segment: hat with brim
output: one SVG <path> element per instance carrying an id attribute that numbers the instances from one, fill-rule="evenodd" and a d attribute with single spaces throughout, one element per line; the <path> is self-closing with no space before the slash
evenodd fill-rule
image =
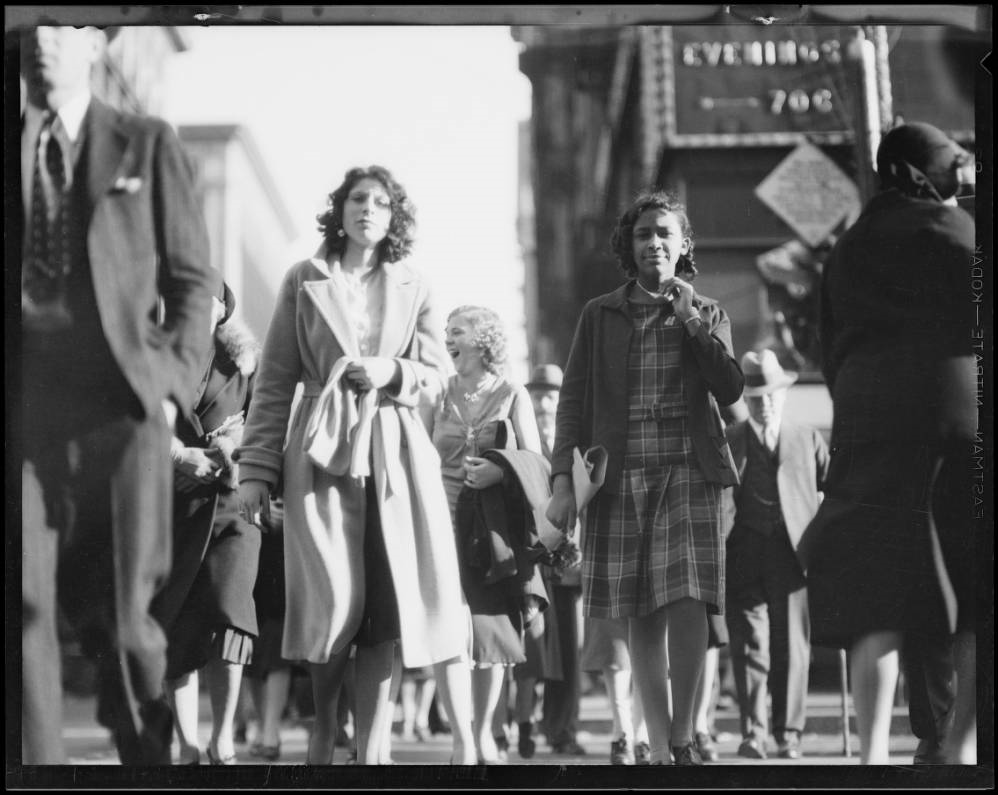
<path id="1" fill-rule="evenodd" d="M 529 390 L 560 390 L 563 382 L 563 374 L 562 370 L 559 366 L 552 364 L 543 364 L 535 367 L 532 372 L 531 377 L 525 387 Z"/>
<path id="2" fill-rule="evenodd" d="M 773 351 L 765 349 L 757 353 L 753 351 L 745 354 L 742 359 L 741 365 L 745 380 L 743 395 L 747 397 L 759 396 L 789 387 L 797 381 L 798 377 L 797 373 L 785 371 L 779 362 L 776 355 Z"/>

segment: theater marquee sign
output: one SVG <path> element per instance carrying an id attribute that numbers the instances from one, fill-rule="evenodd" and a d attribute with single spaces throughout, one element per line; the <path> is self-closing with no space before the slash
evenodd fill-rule
<path id="1" fill-rule="evenodd" d="M 782 145 L 799 142 L 804 134 L 814 143 L 837 144 L 852 140 L 853 94 L 845 53 L 852 32 L 845 26 L 673 26 L 654 29 L 645 43 L 651 58 L 645 61 L 645 74 L 657 84 L 664 141 L 673 146 Z"/>

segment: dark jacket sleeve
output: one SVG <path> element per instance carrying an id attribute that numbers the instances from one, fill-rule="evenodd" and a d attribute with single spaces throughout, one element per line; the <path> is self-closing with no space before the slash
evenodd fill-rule
<path id="1" fill-rule="evenodd" d="M 727 406 L 736 402 L 741 395 L 744 385 L 744 377 L 739 365 L 734 356 L 731 334 L 730 321 L 725 311 L 715 304 L 707 304 L 700 309 L 701 322 L 690 346 L 696 358 L 697 364 L 710 391 L 720 405 Z"/>
<path id="2" fill-rule="evenodd" d="M 587 440 L 583 438 L 583 425 L 586 397 L 590 387 L 590 365 L 592 358 L 594 304 L 590 302 L 583 310 L 577 326 L 564 373 L 556 419 L 556 435 L 551 461 L 552 478 L 559 474 L 571 474 L 574 448 L 587 446 Z"/>
<path id="3" fill-rule="evenodd" d="M 170 394 L 183 412 L 194 404 L 194 397 L 206 351 L 212 343 L 210 328 L 211 297 L 220 290 L 220 276 L 210 265 L 210 251 L 205 223 L 195 193 L 191 168 L 175 132 L 164 122 L 154 119 L 156 140 L 154 154 L 153 197 L 158 270 L 158 289 L 164 304 L 164 321 L 162 325 L 177 363 Z"/>

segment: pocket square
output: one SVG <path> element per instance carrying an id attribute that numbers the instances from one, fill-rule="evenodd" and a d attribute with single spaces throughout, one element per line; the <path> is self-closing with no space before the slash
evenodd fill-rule
<path id="1" fill-rule="evenodd" d="M 122 177 L 116 179 L 112 187 L 112 192 L 122 192 L 132 194 L 136 193 L 142 188 L 142 179 L 138 177 Z"/>

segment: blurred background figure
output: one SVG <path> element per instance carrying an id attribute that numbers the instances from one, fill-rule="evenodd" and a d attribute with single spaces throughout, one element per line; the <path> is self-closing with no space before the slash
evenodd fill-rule
<path id="1" fill-rule="evenodd" d="M 558 755 L 585 756 L 585 749 L 576 740 L 581 692 L 579 605 L 581 598 L 581 556 L 579 532 L 567 537 L 553 558 L 553 565 L 542 566 L 550 604 L 545 614 L 544 642 L 551 674 L 545 681 L 541 725 L 552 752 Z M 530 396 L 541 439 L 542 454 L 550 461 L 554 446 L 556 418 L 563 373 L 560 367 L 554 364 L 541 364 L 534 368 L 526 385 Z"/>
<path id="2" fill-rule="evenodd" d="M 821 313 L 823 371 L 833 399 L 832 455 L 824 500 L 805 540 L 813 642 L 850 649 L 851 678 L 863 764 L 888 762 L 891 712 L 898 674 L 898 655 L 905 635 L 913 633 L 944 645 L 956 634 L 957 691 L 954 722 L 943 756 L 950 763 L 972 763 L 976 759 L 975 622 L 975 528 L 966 500 L 972 489 L 972 445 L 977 430 L 976 375 L 971 329 L 975 327 L 974 309 L 968 290 L 968 273 L 974 261 L 975 228 L 972 218 L 955 204 L 962 169 L 970 156 L 933 125 L 910 122 L 891 129 L 881 140 L 876 160 L 881 189 L 833 248 L 823 275 Z"/>
<path id="3" fill-rule="evenodd" d="M 800 743 L 806 720 L 805 708 L 810 662 L 810 634 L 805 575 L 796 551 L 802 534 L 817 511 L 828 466 L 828 449 L 819 432 L 782 418 L 788 390 L 798 376 L 783 369 L 773 351 L 747 352 L 740 361 L 745 378 L 744 398 L 749 410 L 749 420 L 728 425 L 725 432 L 741 482 L 725 492 L 725 530 L 727 538 L 727 625 L 730 635 L 732 664 L 738 696 L 743 738 L 737 754 L 750 759 L 767 759 L 767 738 L 772 732 L 780 758 L 795 759 L 801 755 Z M 772 722 L 768 721 L 768 698 L 772 697 Z"/>
<path id="4" fill-rule="evenodd" d="M 22 448 L 22 761 L 28 765 L 63 762 L 60 652 L 56 631 L 57 601 L 98 670 L 98 721 L 110 728 L 123 765 L 169 764 L 172 715 L 163 693 L 167 641 L 148 608 L 170 569 L 171 476 L 170 433 L 176 415 L 190 412 L 208 348 L 211 301 L 221 280 L 209 266 L 208 240 L 189 165 L 173 130 L 159 119 L 121 114 L 90 95 L 91 72 L 104 53 L 106 35 L 93 27 L 33 27 L 20 34 L 21 71 L 27 100 L 21 122 L 21 201 L 8 204 L 13 228 L 23 230 L 21 261 L 10 266 L 21 273 L 21 415 L 14 423 Z"/>
<path id="5" fill-rule="evenodd" d="M 154 601 L 151 611 L 167 633 L 167 690 L 174 712 L 181 764 L 199 764 L 199 669 L 205 668 L 212 713 L 212 731 L 206 754 L 212 764 L 235 764 L 234 721 L 244 666 L 251 660 L 258 628 L 253 597 L 260 552 L 260 529 L 248 523 L 240 513 L 237 494 L 237 466 L 231 457 L 241 440 L 245 413 L 249 405 L 259 356 L 259 344 L 246 326 L 232 316 L 236 298 L 225 284 L 220 296 L 213 298 L 213 349 L 199 386 L 195 407 L 178 420 L 169 452 L 174 466 L 174 555 L 170 577 Z"/>
<path id="6" fill-rule="evenodd" d="M 601 619 L 587 616 L 584 620 L 584 644 L 580 661 L 581 670 L 593 673 L 601 673 L 611 713 L 612 735 L 609 758 L 610 765 L 647 765 L 651 763 L 651 749 L 640 694 L 633 686 L 631 670 L 631 657 L 628 646 L 628 621 L 621 619 Z"/>
<path id="7" fill-rule="evenodd" d="M 249 755 L 254 758 L 275 762 L 281 757 L 281 726 L 291 694 L 292 663 L 281 656 L 281 647 L 285 609 L 283 532 L 284 516 L 283 502 L 278 498 L 272 498 L 268 520 L 263 523 L 258 572 L 253 594 L 259 632 L 254 648 L 253 659 L 244 671 L 244 680 L 249 689 L 258 720 L 258 727 L 249 749 Z"/>
<path id="8" fill-rule="evenodd" d="M 430 736 L 429 717 L 436 691 L 436 684 L 430 668 L 404 669 L 400 689 L 400 697 L 403 719 L 401 735 L 402 739 L 409 742 L 414 741 L 425 742 Z"/>

